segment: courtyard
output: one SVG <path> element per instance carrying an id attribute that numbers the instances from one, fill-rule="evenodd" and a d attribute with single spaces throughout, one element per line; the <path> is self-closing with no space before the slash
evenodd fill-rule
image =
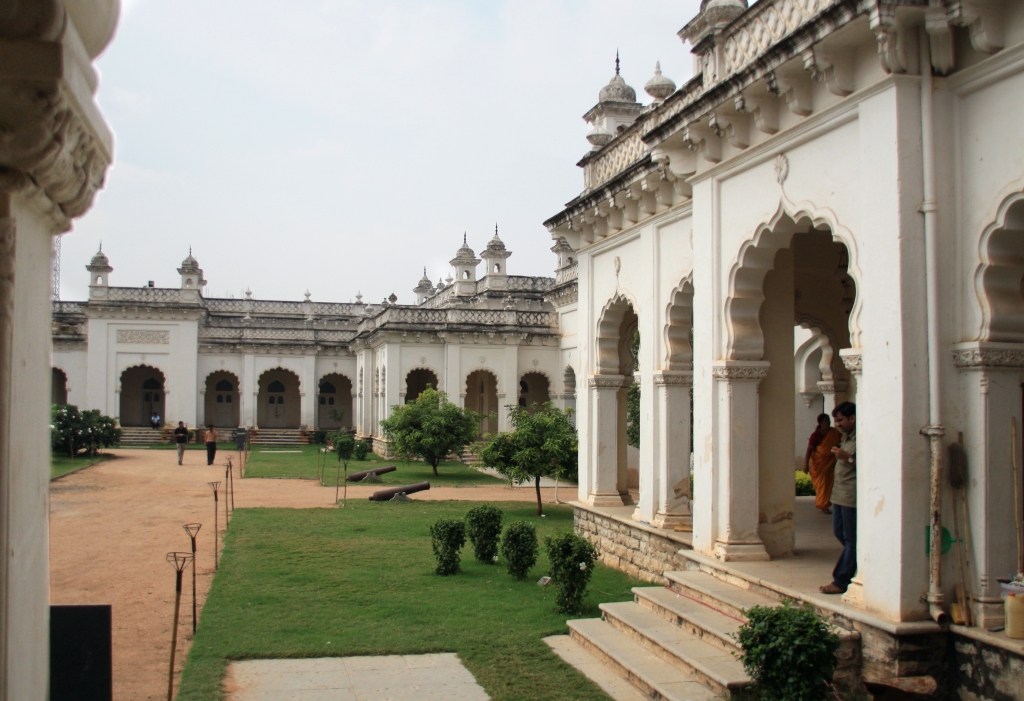
<path id="1" fill-rule="evenodd" d="M 505 521 L 524 520 L 537 525 L 539 538 L 571 527 L 572 508 L 552 505 L 554 489 L 543 488 L 546 518 L 535 517 L 533 488 L 515 488 L 484 474 L 479 484 L 442 486 L 414 496 L 412 503 L 370 503 L 367 496 L 384 485 L 349 486 L 347 508 L 333 508 L 334 483 L 325 486 L 313 479 L 237 478 L 237 452 L 219 453 L 218 465 L 206 466 L 203 452 L 188 451 L 180 468 L 173 450 L 112 450 L 109 458 L 51 483 L 51 598 L 54 604 L 109 603 L 113 606 L 114 699 L 165 699 L 175 579 L 164 554 L 191 548 L 182 524 L 203 523 L 197 539 L 198 634 L 192 640 L 190 585 L 183 593 L 175 675 L 181 699 L 219 699 L 229 660 L 455 653 L 492 699 L 534 698 L 604 699 L 603 692 L 553 654 L 542 638 L 565 632 L 565 617 L 554 613 L 553 591 L 535 585 L 548 567 L 543 553 L 526 582 L 515 582 L 502 568 L 475 563 L 469 546 L 463 552 L 463 574 L 445 579 L 433 574 L 428 525 L 440 517 L 460 517 L 475 503 L 494 502 L 505 511 Z M 230 455 L 235 462 L 235 506 L 226 534 L 222 491 L 218 518 L 221 542 L 220 571 L 213 576 L 213 493 L 207 482 L 224 480 L 224 462 Z M 602 566 L 592 580 L 586 616 L 597 617 L 597 603 L 630 599 L 635 580 Z M 261 463 L 271 473 L 294 461 L 299 476 L 315 477 L 315 453 L 309 448 L 297 453 L 278 450 L 251 453 L 252 474 Z M 351 462 L 350 472 L 380 463 Z M 458 466 L 441 466 L 441 474 L 454 474 Z"/>

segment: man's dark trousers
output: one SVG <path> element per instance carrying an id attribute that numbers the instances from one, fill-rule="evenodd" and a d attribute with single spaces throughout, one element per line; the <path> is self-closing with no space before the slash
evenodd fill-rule
<path id="1" fill-rule="evenodd" d="M 844 547 L 833 571 L 833 585 L 845 592 L 856 572 L 856 525 L 857 511 L 855 507 L 843 506 L 832 504 L 833 529 L 836 537 Z"/>

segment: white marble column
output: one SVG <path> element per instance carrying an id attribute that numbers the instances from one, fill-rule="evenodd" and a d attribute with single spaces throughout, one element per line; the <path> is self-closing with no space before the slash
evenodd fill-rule
<path id="1" fill-rule="evenodd" d="M 712 461 L 714 488 L 717 509 L 713 515 L 715 535 L 712 555 L 721 561 L 741 561 L 768 560 L 769 556 L 758 534 L 759 499 L 758 384 L 766 375 L 770 364 L 766 361 L 717 361 L 712 368 L 714 383 L 714 412 L 713 421 L 716 445 Z"/>
<path id="2" fill-rule="evenodd" d="M 691 423 L 690 392 L 693 382 L 693 374 L 689 371 L 662 371 L 653 375 L 656 394 L 655 415 L 655 429 L 658 435 L 656 447 L 656 492 L 657 502 L 652 524 L 661 528 L 671 528 L 678 524 L 692 524 L 690 482 L 690 429 Z"/>
<path id="3" fill-rule="evenodd" d="M 253 354 L 247 352 L 243 357 L 243 368 L 239 398 L 241 403 L 240 412 L 240 422 L 244 427 L 251 428 L 256 426 L 258 390 L 257 384 L 258 380 L 255 375 L 255 358 Z"/>
<path id="4" fill-rule="evenodd" d="M 620 506 L 630 503 L 624 453 L 624 446 L 620 446 L 620 396 L 625 382 L 632 382 L 632 378 L 619 375 L 595 375 L 589 378 L 588 384 L 591 395 L 590 435 L 589 439 L 593 444 L 590 454 L 594 462 L 589 471 L 590 481 L 586 503 L 595 506 Z"/>
<path id="5" fill-rule="evenodd" d="M 306 354 L 303 358 L 300 381 L 300 425 L 313 428 L 315 421 L 317 388 L 315 368 L 316 358 L 315 354 Z"/>
<path id="6" fill-rule="evenodd" d="M 855 387 L 859 385 L 863 367 L 861 349 L 857 348 L 840 349 L 840 356 L 847 370 L 851 376 L 851 384 Z M 859 607 L 864 607 L 864 582 L 862 570 L 858 567 L 856 574 L 852 579 L 846 591 L 842 596 L 842 602 Z M 861 523 L 863 510 L 857 509 L 858 518 L 857 531 L 859 541 L 864 532 Z M 858 457 L 862 456 L 864 452 L 859 445 L 858 450 Z M 858 561 L 862 552 L 862 548 L 858 548 Z M 858 500 L 860 496 L 860 485 L 858 485 Z"/>

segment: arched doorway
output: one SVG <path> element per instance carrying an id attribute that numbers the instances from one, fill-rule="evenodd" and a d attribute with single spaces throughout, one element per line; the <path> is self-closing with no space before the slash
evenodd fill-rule
<path id="1" fill-rule="evenodd" d="M 735 434 L 737 447 L 728 453 L 731 484 L 742 486 L 734 490 L 730 506 L 736 509 L 730 528 L 744 549 L 759 541 L 769 557 L 792 554 L 796 536 L 796 506 L 793 482 L 794 455 L 804 449 L 815 425 L 796 427 L 796 403 L 800 385 L 796 365 L 797 353 L 795 327 L 812 324 L 829 348 L 830 367 L 824 368 L 836 390 L 833 402 L 846 400 L 841 388 L 855 393 L 855 379 L 848 374 L 835 352 L 850 348 L 857 288 L 849 271 L 849 252 L 828 227 L 782 215 L 772 225 L 763 227 L 750 245 L 742 251 L 726 308 L 730 336 L 727 357 L 758 371 L 730 379 L 731 442 Z M 751 443 L 742 436 L 749 421 L 756 424 L 756 452 L 746 455 L 740 446 Z M 831 522 L 824 517 L 816 527 L 831 529 Z"/>
<path id="2" fill-rule="evenodd" d="M 350 428 L 354 425 L 353 421 L 352 382 L 343 375 L 334 373 L 321 378 L 318 388 L 318 427 L 324 429 Z"/>
<path id="3" fill-rule="evenodd" d="M 540 372 L 529 372 L 522 376 L 519 383 L 519 405 L 532 413 L 546 402 L 550 401 L 549 386 L 548 378 Z"/>
<path id="4" fill-rule="evenodd" d="M 213 423 L 217 428 L 237 428 L 240 423 L 240 396 L 238 379 L 234 374 L 224 371 L 219 371 L 209 375 L 206 380 L 205 405 L 205 424 Z"/>
<path id="5" fill-rule="evenodd" d="M 257 400 L 257 424 L 258 428 L 283 429 L 296 429 L 300 427 L 301 414 L 300 409 L 299 378 L 294 372 L 278 368 L 264 372 L 259 379 L 259 390 Z"/>
<path id="6" fill-rule="evenodd" d="M 58 368 L 52 368 L 51 401 L 52 404 L 67 404 L 68 400 L 67 377 L 65 373 Z"/>
<path id="7" fill-rule="evenodd" d="M 466 389 L 465 408 L 477 412 L 485 417 L 479 422 L 478 439 L 482 439 L 485 434 L 496 433 L 498 429 L 497 416 L 499 409 L 497 391 L 497 376 L 486 370 L 476 370 L 468 375 L 466 382 Z"/>
<path id="8" fill-rule="evenodd" d="M 153 414 L 160 415 L 162 423 L 166 421 L 165 404 L 164 375 L 160 370 L 149 366 L 134 366 L 122 372 L 120 384 L 121 388 L 120 396 L 119 419 L 121 425 L 127 427 L 150 426 L 150 419 Z"/>
<path id="9" fill-rule="evenodd" d="M 406 379 L 405 403 L 409 403 L 413 401 L 429 386 L 436 390 L 439 389 L 439 383 L 437 375 L 431 370 L 423 368 L 419 368 L 409 372 Z"/>

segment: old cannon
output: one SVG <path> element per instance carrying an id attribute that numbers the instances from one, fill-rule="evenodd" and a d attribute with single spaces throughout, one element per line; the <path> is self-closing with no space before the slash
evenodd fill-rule
<path id="1" fill-rule="evenodd" d="M 346 478 L 346 480 L 355 482 L 360 481 L 367 477 L 367 476 L 374 475 L 378 476 L 387 473 L 396 471 L 397 467 L 395 466 L 385 466 L 350 474 Z"/>
<path id="2" fill-rule="evenodd" d="M 428 480 L 420 483 L 411 485 L 394 487 L 376 491 L 368 499 L 372 501 L 388 501 L 399 494 L 410 494 L 431 489 Z"/>

